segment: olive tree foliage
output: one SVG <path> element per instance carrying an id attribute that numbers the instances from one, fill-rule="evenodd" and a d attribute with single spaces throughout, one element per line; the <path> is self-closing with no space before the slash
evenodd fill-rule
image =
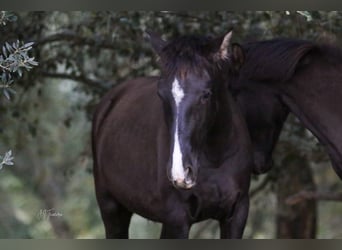
<path id="1" fill-rule="evenodd" d="M 319 37 L 338 33 L 339 29 L 340 16 L 338 12 L 286 12 L 262 11 L 232 12 L 228 11 L 176 12 L 162 11 L 158 12 L 134 11 L 127 11 L 113 12 L 27 12 L 17 13 L 18 21 L 10 23 L 10 31 L 1 40 L 12 40 L 17 36 L 26 41 L 35 41 L 34 48 L 34 56 L 41 64 L 33 72 L 22 79 L 21 86 L 29 87 L 47 78 L 70 79 L 79 82 L 78 89 L 96 97 L 91 100 L 96 102 L 98 96 L 102 95 L 108 88 L 129 78 L 159 73 L 155 56 L 146 38 L 145 30 L 149 29 L 157 32 L 167 39 L 183 34 L 221 35 L 234 28 L 233 40 L 239 42 L 271 38 L 282 36 L 315 39 Z"/>
<path id="2" fill-rule="evenodd" d="M 22 76 L 23 70 L 30 70 L 34 66 L 38 65 L 34 58 L 28 55 L 28 51 L 32 49 L 33 42 L 27 43 L 20 42 L 19 40 L 14 41 L 16 42 L 10 43 L 6 42 L 2 47 L 0 58 L 0 69 L 2 72 L 0 80 L 0 87 L 4 96 L 8 99 L 10 99 L 10 93 L 14 94 L 16 92 L 11 88 L 14 81 Z M 5 26 L 7 22 L 12 22 L 17 20 L 17 16 L 12 13 L 5 11 L 0 11 L 0 25 Z M 12 161 L 14 158 L 10 149 L 4 156 L 0 156 L 0 169 L 5 165 L 13 165 Z"/>
<path id="3" fill-rule="evenodd" d="M 243 12 L 221 11 L 186 11 L 181 12 L 163 11 L 121 11 L 83 12 L 79 11 L 65 12 L 48 12 L 15 12 L 16 20 L 12 22 L 5 18 L 6 26 L 0 24 L 0 44 L 5 48 L 7 55 L 2 51 L 3 61 L 16 51 L 22 63 L 29 67 L 35 66 L 34 61 L 39 61 L 39 66 L 31 69 L 29 74 L 19 75 L 19 69 L 24 72 L 27 68 L 19 64 L 14 64 L 11 72 L 1 67 L 3 72 L 10 75 L 15 84 L 10 83 L 6 89 L 12 100 L 6 111 L 0 104 L 1 122 L 6 128 L 0 127 L 0 138 L 16 152 L 16 168 L 11 168 L 14 174 L 40 202 L 44 208 L 61 208 L 66 214 L 58 221 L 50 222 L 54 237 L 68 237 L 84 235 L 85 228 L 89 227 L 90 235 L 103 236 L 102 226 L 93 193 L 93 186 L 81 183 L 91 183 L 91 166 L 90 137 L 90 122 L 93 110 L 100 97 L 111 87 L 131 78 L 147 75 L 155 75 L 159 73 L 157 57 L 150 46 L 145 31 L 152 30 L 166 39 L 185 34 L 222 35 L 233 28 L 233 41 L 238 43 L 280 37 L 289 37 L 339 43 L 342 26 L 342 12 L 308 11 L 247 11 Z M 281 178 L 276 168 L 268 174 L 253 179 L 252 190 L 251 215 L 245 232 L 246 237 L 275 237 L 270 231 L 273 222 L 269 219 L 272 212 L 272 195 L 277 178 Z M 276 167 L 281 167 L 281 160 L 291 152 L 300 152 L 313 165 L 329 165 L 328 158 L 315 139 L 310 133 L 302 131 L 302 127 L 297 120 L 291 117 L 285 126 L 276 151 Z M 41 223 L 31 220 L 30 228 L 40 228 Z M 200 229 L 194 233 L 195 237 L 201 237 L 206 233 Z M 3 67 L 11 69 L 9 60 Z M 21 54 L 29 51 L 30 56 L 26 57 Z M 18 94 L 12 95 L 10 89 L 14 89 Z M 40 235 L 37 230 L 30 235 Z M 17 40 L 29 42 L 17 44 Z M 93 209 L 82 210 L 81 206 Z M 6 41 L 12 49 L 6 48 Z M 15 65 L 20 67 L 14 72 Z M 212 230 L 217 233 L 217 226 Z"/>
<path id="4" fill-rule="evenodd" d="M 1 77 L 1 83 L 0 87 L 5 97 L 10 98 L 10 93 L 14 94 L 15 92 L 11 87 L 14 81 L 22 76 L 24 70 L 28 71 L 39 64 L 34 57 L 30 57 L 28 53 L 32 48 L 33 42 L 25 43 L 21 41 L 17 40 L 11 43 L 9 42 L 3 42 L 4 44 L 1 51 L 0 58 L 0 68 L 2 72 Z M 12 22 L 17 20 L 17 16 L 12 13 L 5 11 L 0 11 L 0 24 L 5 26 L 7 22 Z"/>

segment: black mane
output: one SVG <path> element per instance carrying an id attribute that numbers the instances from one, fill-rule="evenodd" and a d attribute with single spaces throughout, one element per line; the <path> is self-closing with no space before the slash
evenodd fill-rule
<path id="1" fill-rule="evenodd" d="M 245 52 L 246 59 L 240 73 L 249 79 L 259 81 L 272 81 L 283 82 L 289 80 L 295 72 L 301 60 L 308 55 L 318 59 L 322 62 L 330 64 L 342 63 L 342 50 L 334 46 L 326 44 L 321 45 L 310 41 L 295 39 L 282 38 L 280 39 L 276 39 L 249 43 L 242 45 Z"/>
<path id="2" fill-rule="evenodd" d="M 243 48 L 245 52 L 246 59 L 241 71 L 242 74 L 249 79 L 259 81 L 285 81 L 291 78 L 300 60 L 311 51 L 318 49 L 318 46 L 309 41 L 290 39 L 275 39 L 258 42 L 255 42 L 244 44 Z"/>

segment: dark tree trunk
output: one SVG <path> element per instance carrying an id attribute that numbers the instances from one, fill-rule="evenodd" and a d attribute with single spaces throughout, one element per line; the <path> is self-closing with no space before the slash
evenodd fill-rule
<path id="1" fill-rule="evenodd" d="M 289 154 L 282 162 L 281 166 L 279 169 L 279 173 L 276 186 L 277 204 L 276 226 L 277 238 L 315 238 L 316 234 L 317 204 L 316 200 L 304 200 L 298 203 L 291 205 L 286 202 L 286 199 L 295 194 L 301 191 L 306 190 L 314 191 L 315 189 L 312 173 L 306 158 L 297 154 Z"/>

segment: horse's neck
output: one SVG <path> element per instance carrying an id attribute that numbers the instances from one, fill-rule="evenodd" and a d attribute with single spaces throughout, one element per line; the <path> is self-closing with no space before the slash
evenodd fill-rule
<path id="1" fill-rule="evenodd" d="M 342 111 L 338 105 L 339 99 L 342 95 L 342 86 L 338 84 L 332 83 L 333 79 L 328 79 L 331 80 L 322 82 L 317 80 L 317 76 L 313 75 L 310 80 L 306 78 L 294 78 L 292 82 L 287 83 L 289 87 L 283 89 L 282 100 L 302 123 L 306 128 L 310 130 L 325 148 L 333 161 L 335 165 L 339 165 L 341 170 L 335 169 L 339 176 L 342 178 Z"/>

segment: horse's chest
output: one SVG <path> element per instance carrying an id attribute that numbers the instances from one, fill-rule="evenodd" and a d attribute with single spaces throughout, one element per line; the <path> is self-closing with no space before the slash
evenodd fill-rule
<path id="1" fill-rule="evenodd" d="M 189 198 L 189 208 L 190 214 L 193 219 L 198 221 L 209 218 L 218 218 L 224 215 L 234 203 L 234 198 L 235 196 L 232 190 L 227 189 L 225 185 L 219 185 L 219 183 L 213 183 L 197 187 L 194 192 Z"/>

